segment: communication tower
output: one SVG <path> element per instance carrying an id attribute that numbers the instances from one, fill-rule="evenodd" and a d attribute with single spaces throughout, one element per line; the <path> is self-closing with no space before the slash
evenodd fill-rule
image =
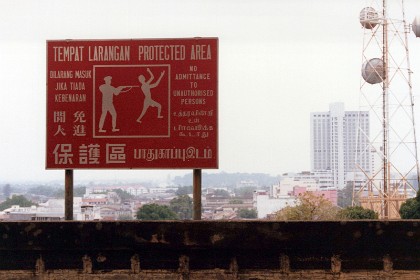
<path id="1" fill-rule="evenodd" d="M 356 164 L 359 174 L 363 174 L 364 180 L 355 181 L 353 189 L 353 204 L 358 203 L 365 208 L 373 210 L 378 213 L 381 219 L 394 219 L 400 217 L 399 212 L 400 206 L 408 198 L 415 196 L 419 180 L 419 166 L 418 161 L 411 74 L 408 45 L 408 37 L 411 25 L 406 23 L 404 8 L 404 0 L 369 0 L 360 13 L 360 23 L 364 32 L 362 56 L 362 76 L 360 86 L 360 111 L 369 113 L 369 125 L 358 125 L 358 142 Z M 370 158 L 369 162 L 365 162 L 366 158 Z"/>

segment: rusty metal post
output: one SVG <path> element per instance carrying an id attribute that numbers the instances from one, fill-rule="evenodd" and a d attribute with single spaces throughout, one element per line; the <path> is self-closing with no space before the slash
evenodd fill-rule
<path id="1" fill-rule="evenodd" d="M 193 220 L 201 220 L 201 194 L 202 190 L 201 190 L 202 170 L 200 169 L 194 169 L 193 172 Z"/>
<path id="2" fill-rule="evenodd" d="M 71 169 L 66 169 L 65 172 L 65 220 L 73 220 L 73 170 Z"/>

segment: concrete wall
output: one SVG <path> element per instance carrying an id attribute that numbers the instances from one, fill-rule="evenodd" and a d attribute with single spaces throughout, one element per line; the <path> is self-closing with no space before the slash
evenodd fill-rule
<path id="1" fill-rule="evenodd" d="M 420 221 L 302 222 L 267 222 L 263 221 L 231 222 L 183 221 L 179 222 L 8 222 L 0 223 L 0 279 L 114 279 L 282 279 L 420 279 Z"/>

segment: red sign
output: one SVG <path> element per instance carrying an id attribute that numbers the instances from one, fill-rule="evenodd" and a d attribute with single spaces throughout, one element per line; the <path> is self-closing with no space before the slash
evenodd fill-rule
<path id="1" fill-rule="evenodd" d="M 46 167 L 52 169 L 119 168 L 218 168 L 218 38 L 193 38 L 189 39 L 124 40 L 98 40 L 90 41 L 64 40 L 47 42 L 47 142 Z"/>

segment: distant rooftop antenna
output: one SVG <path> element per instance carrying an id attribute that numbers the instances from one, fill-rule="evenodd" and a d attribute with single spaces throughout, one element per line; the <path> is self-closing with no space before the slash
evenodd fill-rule
<path id="1" fill-rule="evenodd" d="M 401 205 L 406 199 L 415 195 L 419 180 L 419 169 L 414 114 L 414 106 L 408 45 L 409 24 L 405 23 L 404 0 L 370 0 L 360 13 L 360 23 L 364 31 L 360 92 L 360 106 L 362 111 L 369 111 L 370 119 L 369 126 L 359 124 L 358 137 L 366 141 L 357 141 L 367 145 L 356 147 L 359 154 L 356 160 L 358 169 L 366 179 L 355 182 L 353 192 L 353 204 L 358 202 L 362 207 L 376 211 L 381 219 L 389 219 L 400 218 L 399 211 Z M 420 18 L 416 17 L 412 25 L 413 32 L 420 38 Z M 366 153 L 371 157 L 371 162 L 361 162 L 366 159 Z"/>

